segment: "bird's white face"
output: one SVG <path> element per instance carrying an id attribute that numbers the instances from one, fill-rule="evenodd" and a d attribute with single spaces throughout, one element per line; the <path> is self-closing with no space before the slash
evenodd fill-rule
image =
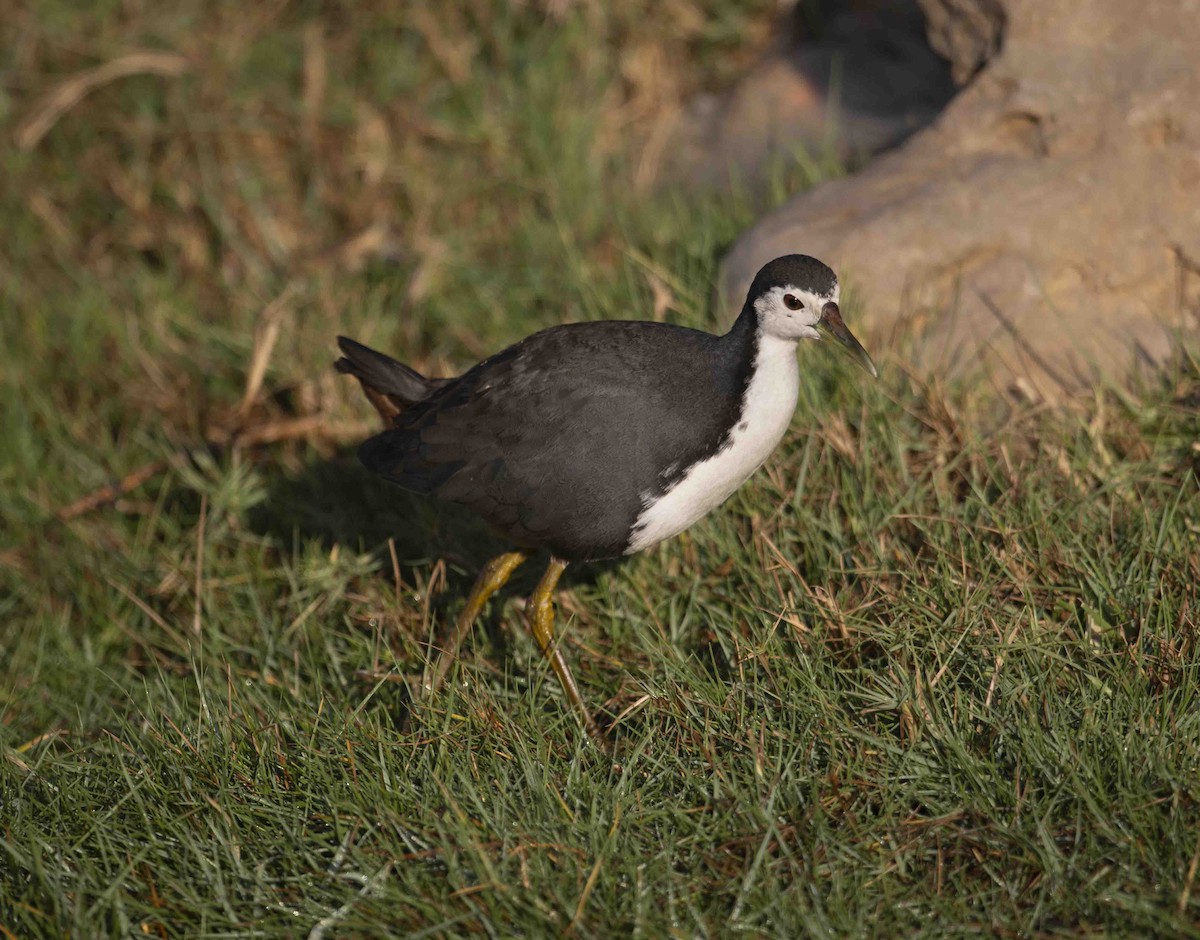
<path id="1" fill-rule="evenodd" d="M 840 291 L 836 281 L 830 293 L 822 294 L 790 285 L 772 287 L 754 301 L 754 306 L 760 327 L 766 335 L 786 340 L 819 339 L 821 334 L 814 328 L 821 319 L 825 303 L 838 303 Z"/>

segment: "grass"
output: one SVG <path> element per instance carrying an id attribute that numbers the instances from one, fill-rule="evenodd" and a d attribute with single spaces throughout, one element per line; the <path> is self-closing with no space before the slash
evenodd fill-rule
<path id="1" fill-rule="evenodd" d="M 729 935 L 1200 935 L 1200 731 L 1196 359 L 1136 390 L 1106 390 L 1075 411 L 999 403 L 905 370 L 903 352 L 873 345 L 870 310 L 847 313 L 885 372 L 872 384 L 828 348 L 805 348 L 802 400 L 786 444 L 729 505 L 680 538 L 621 564 L 573 572 L 559 596 L 567 652 L 586 695 L 617 721 L 619 772 L 590 750 L 523 625 L 515 598 L 533 582 L 530 571 L 478 627 L 453 681 L 408 733 L 403 683 L 495 544 L 469 517 L 378 484 L 355 465 L 352 446 L 370 428 L 368 406 L 329 369 L 339 331 L 382 346 L 429 370 L 450 372 L 538 327 L 567 320 L 648 315 L 715 329 L 709 298 L 721 249 L 765 207 L 813 180 L 811 160 L 779 166 L 767 191 L 702 195 L 664 187 L 655 136 L 689 91 L 726 83 L 769 34 L 771 2 L 413 4 L 336 16 L 315 5 L 93 4 L 46 2 L 18 7 L 0 26 L 0 135 L 14 141 L 57 82 L 142 48 L 186 55 L 186 74 L 129 76 L 97 86 L 29 148 L 5 146 L 0 205 L 0 921 L 3 936 Z M 140 483 L 106 501 L 79 501 L 139 472 Z"/>

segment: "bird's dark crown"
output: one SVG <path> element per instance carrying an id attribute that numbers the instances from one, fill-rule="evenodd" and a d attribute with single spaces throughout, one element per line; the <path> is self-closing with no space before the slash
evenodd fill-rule
<path id="1" fill-rule="evenodd" d="M 822 296 L 832 296 L 837 284 L 837 277 L 829 267 L 817 259 L 806 255 L 793 254 L 779 257 L 769 262 L 760 269 L 750 287 L 748 297 L 750 302 L 775 287 L 790 286 Z"/>

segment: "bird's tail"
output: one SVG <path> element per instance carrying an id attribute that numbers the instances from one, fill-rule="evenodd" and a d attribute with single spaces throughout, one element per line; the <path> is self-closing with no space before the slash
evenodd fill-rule
<path id="1" fill-rule="evenodd" d="M 336 340 L 343 355 L 333 364 L 337 371 L 357 378 L 369 400 L 388 425 L 409 406 L 426 398 L 443 385 L 448 380 L 426 377 L 395 359 L 340 335 Z"/>

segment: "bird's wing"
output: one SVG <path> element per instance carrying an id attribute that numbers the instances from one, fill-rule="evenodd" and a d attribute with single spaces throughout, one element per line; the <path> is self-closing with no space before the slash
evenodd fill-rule
<path id="1" fill-rule="evenodd" d="M 651 324 L 606 322 L 554 329 L 534 336 L 488 360 L 402 414 L 396 427 L 367 441 L 359 452 L 365 465 L 407 489 L 466 504 L 515 540 L 541 544 L 547 537 L 584 527 L 602 542 L 625 539 L 646 494 L 666 485 L 662 472 L 675 473 L 701 457 L 737 417 L 729 414 L 728 374 L 714 362 L 712 338 L 706 334 Z M 611 531 L 597 532 L 602 519 L 611 524 Z"/>

